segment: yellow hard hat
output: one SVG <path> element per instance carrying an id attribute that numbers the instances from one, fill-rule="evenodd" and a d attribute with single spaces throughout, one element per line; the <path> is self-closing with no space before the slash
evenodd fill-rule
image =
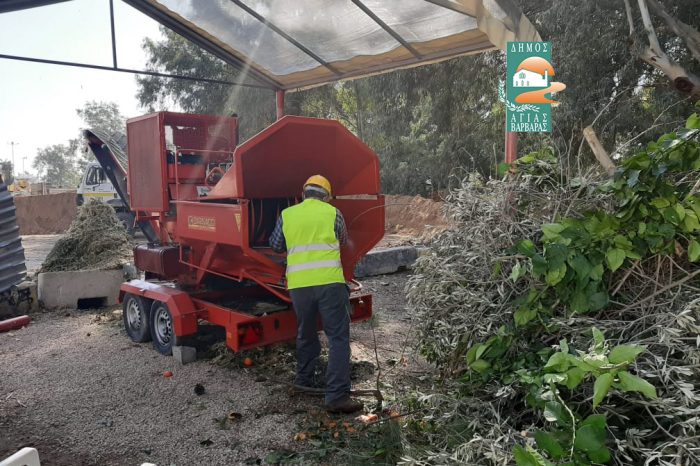
<path id="1" fill-rule="evenodd" d="M 322 188 L 327 191 L 330 197 L 332 192 L 331 189 L 331 185 L 327 178 L 321 175 L 313 175 L 307 179 L 307 180 L 304 184 L 304 189 L 309 185 L 313 185 L 318 186 Z"/>

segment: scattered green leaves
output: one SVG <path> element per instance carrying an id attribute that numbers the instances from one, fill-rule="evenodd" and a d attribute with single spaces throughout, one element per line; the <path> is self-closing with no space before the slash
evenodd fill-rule
<path id="1" fill-rule="evenodd" d="M 622 371 L 618 373 L 620 381 L 619 385 L 622 390 L 628 392 L 637 392 L 641 393 L 648 398 L 655 399 L 657 395 L 655 387 L 643 379 L 626 371 Z"/>

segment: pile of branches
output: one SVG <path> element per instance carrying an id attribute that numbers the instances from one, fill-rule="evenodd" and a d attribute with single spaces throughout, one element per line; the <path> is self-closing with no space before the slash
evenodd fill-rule
<path id="1" fill-rule="evenodd" d="M 424 356 L 441 369 L 442 379 L 433 392 L 420 396 L 416 402 L 426 415 L 409 423 L 405 464 L 539 465 L 646 464 L 675 466 L 700 464 L 700 262 L 700 226 L 693 208 L 700 185 L 700 118 L 692 116 L 684 130 L 666 135 L 623 163 L 613 181 L 591 173 L 579 179 L 561 180 L 555 158 L 546 150 L 522 158 L 506 180 L 485 182 L 477 177 L 468 178 L 447 200 L 456 228 L 442 235 L 419 261 L 407 288 Z"/>
<path id="2" fill-rule="evenodd" d="M 132 242 L 123 225 L 117 217 L 114 210 L 110 205 L 96 200 L 92 200 L 80 207 L 76 217 L 65 234 L 56 243 L 45 259 L 40 272 L 74 271 L 87 270 L 107 270 L 120 268 L 131 260 L 132 254 Z"/>

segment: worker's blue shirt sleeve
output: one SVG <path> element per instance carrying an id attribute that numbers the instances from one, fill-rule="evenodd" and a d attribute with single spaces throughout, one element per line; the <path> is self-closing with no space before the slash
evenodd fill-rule
<path id="1" fill-rule="evenodd" d="M 286 251 L 286 240 L 283 231 L 283 227 L 282 216 L 280 215 L 277 220 L 276 226 L 271 235 L 269 241 L 271 248 L 276 252 L 280 253 Z"/>

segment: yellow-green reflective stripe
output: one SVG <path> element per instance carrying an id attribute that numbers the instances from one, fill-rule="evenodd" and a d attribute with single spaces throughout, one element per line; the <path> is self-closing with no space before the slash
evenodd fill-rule
<path id="1" fill-rule="evenodd" d="M 339 244 L 309 244 L 307 245 L 302 245 L 293 247 L 289 249 L 288 254 L 292 254 L 297 253 L 313 251 L 337 251 L 340 249 Z"/>
<path id="2" fill-rule="evenodd" d="M 325 268 L 342 268 L 341 262 L 336 260 L 328 260 L 324 261 L 319 261 L 287 266 L 287 273 L 292 273 L 307 270 Z"/>

